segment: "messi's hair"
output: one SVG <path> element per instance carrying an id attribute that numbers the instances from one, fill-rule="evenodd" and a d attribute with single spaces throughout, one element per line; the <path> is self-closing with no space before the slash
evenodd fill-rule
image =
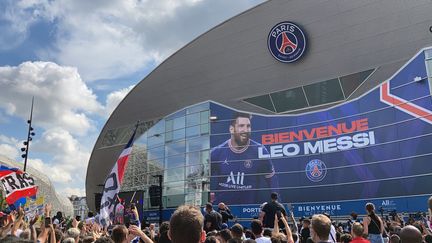
<path id="1" fill-rule="evenodd" d="M 248 118 L 250 120 L 252 118 L 251 114 L 240 112 L 236 112 L 238 113 L 235 113 L 232 120 L 231 121 L 231 126 L 234 126 L 236 124 L 237 120 L 237 118 Z"/>

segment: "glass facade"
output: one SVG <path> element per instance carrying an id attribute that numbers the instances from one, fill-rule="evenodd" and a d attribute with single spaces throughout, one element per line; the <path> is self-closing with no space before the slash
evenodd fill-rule
<path id="1" fill-rule="evenodd" d="M 206 102 L 183 109 L 160 120 L 147 130 L 139 137 L 135 141 L 133 149 L 123 181 L 122 191 L 129 191 L 144 190 L 144 210 L 158 208 L 150 206 L 149 193 L 149 187 L 152 185 L 158 185 L 158 180 L 154 175 L 163 175 L 163 203 L 164 207 L 175 207 L 185 203 L 195 205 L 201 205 L 207 202 L 209 191 L 208 187 L 209 183 L 209 152 L 210 148 L 209 131 L 209 103 Z"/>
<path id="2" fill-rule="evenodd" d="M 242 101 L 275 113 L 282 113 L 289 112 L 311 108 L 342 101 L 347 100 L 368 78 L 376 69 L 370 69 L 363 71 L 343 76 L 328 80 L 322 81 L 312 84 L 275 92 L 258 96 L 247 98 Z"/>
<path id="3" fill-rule="evenodd" d="M 425 51 L 425 56 L 426 68 L 427 72 L 428 80 L 430 87 L 432 87 L 432 50 L 430 49 L 426 50 Z"/>

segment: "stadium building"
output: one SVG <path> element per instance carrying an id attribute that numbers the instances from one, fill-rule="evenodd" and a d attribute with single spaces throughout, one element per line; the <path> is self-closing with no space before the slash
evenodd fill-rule
<path id="1" fill-rule="evenodd" d="M 140 198 L 144 215 L 151 219 L 156 218 L 158 207 L 150 204 L 149 186 L 159 184 L 156 175 L 163 175 L 163 203 L 165 220 L 175 207 L 185 203 L 203 206 L 208 200 L 214 203 L 225 202 L 239 218 L 251 218 L 258 215 L 260 204 L 269 200 L 270 191 L 280 192 L 282 202 L 292 204 L 296 216 L 306 216 L 320 212 L 327 212 L 333 215 L 347 215 L 353 211 L 363 213 L 365 202 L 372 201 L 385 213 L 426 211 L 426 199 L 432 192 L 431 136 L 432 132 L 431 76 L 432 72 L 432 2 L 424 0 L 290 0 L 272 0 L 263 3 L 228 20 L 198 37 L 168 58 L 139 83 L 118 106 L 105 125 L 94 147 L 88 167 L 86 182 L 87 199 L 91 210 L 95 209 L 107 175 L 133 132 L 135 124 L 140 120 L 138 132 L 125 176 L 122 191 L 131 194 L 131 201 Z"/>

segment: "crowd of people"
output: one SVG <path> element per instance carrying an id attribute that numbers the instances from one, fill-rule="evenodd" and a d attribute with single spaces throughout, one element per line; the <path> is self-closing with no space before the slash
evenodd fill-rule
<path id="1" fill-rule="evenodd" d="M 19 208 L 7 215 L 2 216 L 0 222 L 0 242 L 69 243 L 129 243 L 136 243 L 140 242 L 149 243 L 283 243 L 319 243 L 323 242 L 382 243 L 432 243 L 432 236 L 430 222 L 428 217 L 410 217 L 406 222 L 396 214 L 391 215 L 391 219 L 384 219 L 375 212 L 375 207 L 371 202 L 365 205 L 366 215 L 361 219 L 353 212 L 348 222 L 336 224 L 327 214 L 316 214 L 309 218 L 296 219 L 292 210 L 285 210 L 284 206 L 278 202 L 277 193 L 272 193 L 271 200 L 262 206 L 260 217 L 252 220 L 245 228 L 237 222 L 228 228 L 229 221 L 234 219 L 229 207 L 223 203 L 219 203 L 215 211 L 211 203 L 206 204 L 204 216 L 198 207 L 186 205 L 180 206 L 173 214 L 169 222 L 164 222 L 156 229 L 154 224 L 142 224 L 133 220 L 139 217 L 135 206 L 131 206 L 132 219 L 119 224 L 113 224 L 108 227 L 103 227 L 97 222 L 97 218 L 90 212 L 87 219 L 67 218 L 63 217 L 61 211 L 51 218 L 51 206 L 47 204 L 42 215 L 28 219 L 23 209 Z M 432 211 L 432 196 L 429 200 L 429 217 Z"/>

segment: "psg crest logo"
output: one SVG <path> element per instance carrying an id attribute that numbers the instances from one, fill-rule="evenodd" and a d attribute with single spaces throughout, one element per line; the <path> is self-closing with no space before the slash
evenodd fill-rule
<path id="1" fill-rule="evenodd" d="M 322 180 L 323 180 L 326 175 L 327 171 L 327 168 L 324 162 L 320 160 L 316 159 L 309 161 L 306 165 L 306 175 L 308 179 L 314 182 L 318 182 Z"/>
<path id="2" fill-rule="evenodd" d="M 246 160 L 244 163 L 244 167 L 247 168 L 251 168 L 252 166 L 252 161 L 250 160 Z"/>
<path id="3" fill-rule="evenodd" d="M 297 61 L 305 53 L 306 47 L 306 36 L 302 29 L 296 24 L 292 22 L 281 22 L 273 27 L 270 32 L 268 36 L 268 48 L 273 57 L 276 58 L 279 62 L 289 63 Z"/>

